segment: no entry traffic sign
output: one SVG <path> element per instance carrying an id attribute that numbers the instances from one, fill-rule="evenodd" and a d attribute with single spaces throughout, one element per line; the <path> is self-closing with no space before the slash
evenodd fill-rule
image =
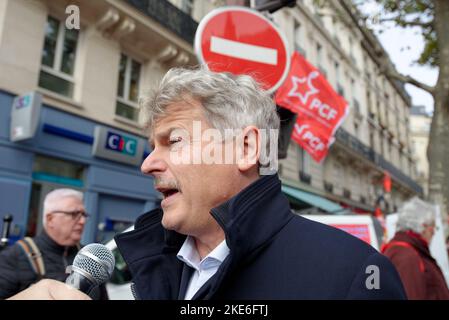
<path id="1" fill-rule="evenodd" d="M 199 60 L 211 70 L 217 72 L 230 72 L 234 74 L 247 74 L 252 76 L 268 91 L 273 92 L 280 86 L 287 76 L 290 65 L 290 58 L 286 38 L 272 22 L 256 11 L 243 7 L 234 7 L 230 6 L 213 10 L 200 21 L 195 37 L 195 50 Z"/>

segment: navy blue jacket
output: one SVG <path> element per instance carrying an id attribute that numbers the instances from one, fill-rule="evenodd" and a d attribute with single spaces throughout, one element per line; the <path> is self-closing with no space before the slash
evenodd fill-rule
<path id="1" fill-rule="evenodd" d="M 211 210 L 212 215 L 224 230 L 230 253 L 213 277 L 206 282 L 192 299 L 406 299 L 401 281 L 395 269 L 388 259 L 364 242 L 340 230 L 304 218 L 292 213 L 287 198 L 281 193 L 281 183 L 277 175 L 264 176 L 218 207 Z M 192 269 L 177 259 L 176 255 L 186 237 L 173 231 L 166 230 L 161 226 L 162 210 L 156 209 L 138 218 L 133 231 L 115 236 L 117 245 L 130 269 L 138 298 L 143 299 L 183 299 Z M 379 283 L 378 289 L 371 287 L 377 283 L 370 276 L 374 273 L 368 266 L 376 266 L 379 271 Z"/>

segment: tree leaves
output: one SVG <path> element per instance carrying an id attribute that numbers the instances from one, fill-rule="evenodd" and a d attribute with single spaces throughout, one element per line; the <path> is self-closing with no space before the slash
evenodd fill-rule
<path id="1" fill-rule="evenodd" d="M 416 62 L 421 65 L 438 66 L 438 47 L 436 39 L 436 34 L 434 30 L 434 5 L 432 0 L 374 0 L 381 5 L 383 10 L 376 15 L 376 19 L 371 22 L 375 23 L 383 27 L 389 22 L 393 22 L 398 26 L 405 28 L 419 28 L 425 42 L 424 49 L 419 58 Z"/>

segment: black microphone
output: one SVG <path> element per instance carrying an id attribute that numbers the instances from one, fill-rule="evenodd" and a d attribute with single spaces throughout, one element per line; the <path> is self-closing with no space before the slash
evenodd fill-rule
<path id="1" fill-rule="evenodd" d="M 68 267 L 67 269 L 70 273 L 65 282 L 67 284 L 89 295 L 93 294 L 93 289 L 106 282 L 111 276 L 115 266 L 115 259 L 111 251 L 104 245 L 96 243 L 92 243 L 82 248 L 74 258 L 73 265 Z"/>
<path id="2" fill-rule="evenodd" d="M 3 222 L 2 235 L 0 241 L 0 247 L 3 248 L 7 246 L 9 237 L 10 227 L 11 224 L 13 219 L 12 215 L 11 215 L 8 214 L 3 217 Z"/>

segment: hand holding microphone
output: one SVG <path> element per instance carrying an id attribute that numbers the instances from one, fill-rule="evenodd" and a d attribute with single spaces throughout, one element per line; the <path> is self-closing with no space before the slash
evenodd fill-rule
<path id="1" fill-rule="evenodd" d="M 111 251 L 104 245 L 96 243 L 92 243 L 82 248 L 75 257 L 72 266 L 68 267 L 70 271 L 70 274 L 66 280 L 65 283 L 83 292 L 88 295 L 90 295 L 93 289 L 106 282 L 111 277 L 115 264 L 115 260 Z"/>
<path id="2" fill-rule="evenodd" d="M 70 268 L 70 274 L 66 280 L 65 284 L 59 281 L 49 279 L 45 279 L 40 281 L 28 288 L 9 298 L 12 300 L 90 300 L 89 294 L 91 294 L 93 289 L 107 281 L 112 274 L 115 264 L 115 260 L 111 251 L 105 246 L 101 244 L 93 243 L 82 248 L 75 257 L 73 264 Z"/>

